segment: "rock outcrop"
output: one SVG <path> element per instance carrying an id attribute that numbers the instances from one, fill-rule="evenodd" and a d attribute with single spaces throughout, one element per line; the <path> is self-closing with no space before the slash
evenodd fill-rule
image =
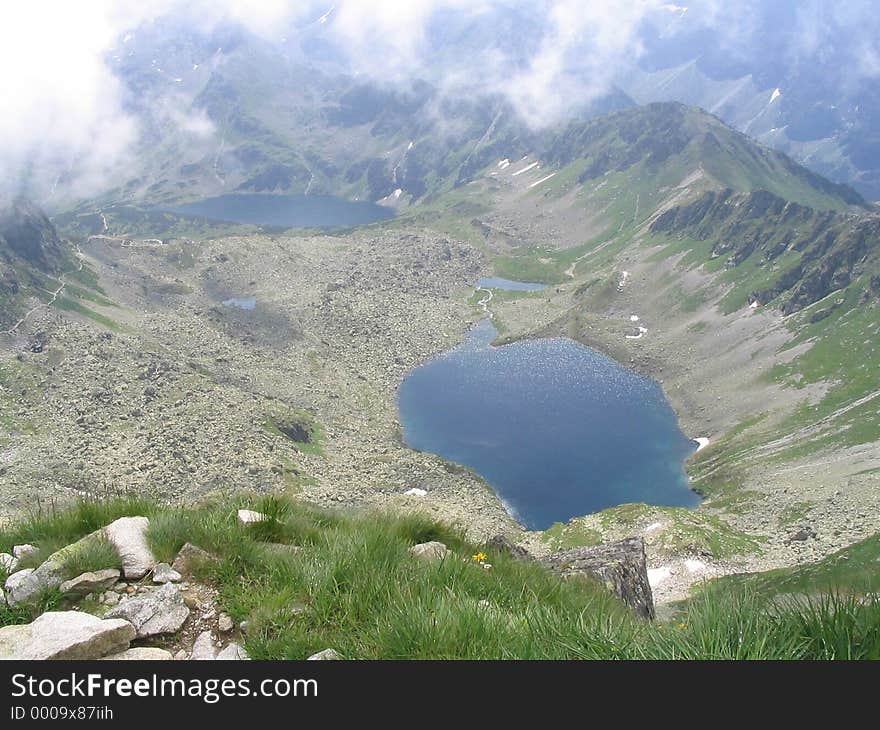
<path id="1" fill-rule="evenodd" d="M 134 625 L 138 638 L 174 633 L 180 629 L 190 614 L 178 587 L 172 583 L 166 583 L 158 587 L 130 597 L 123 598 L 118 604 L 104 615 L 108 618 L 122 618 Z"/>
<path id="2" fill-rule="evenodd" d="M 35 601 L 47 589 L 59 588 L 65 582 L 64 569 L 67 562 L 95 541 L 101 538 L 101 531 L 96 531 L 61 549 L 52 554 L 37 569 L 25 569 L 17 571 L 8 577 L 4 586 L 10 605 L 13 605 Z"/>
<path id="3" fill-rule="evenodd" d="M 651 620 L 655 616 L 652 592 L 648 579 L 644 543 L 641 537 L 632 537 L 621 541 L 590 547 L 582 547 L 556 553 L 543 558 L 541 562 L 553 572 L 564 578 L 587 576 L 596 579 L 632 609 L 640 617 Z"/>
<path id="4" fill-rule="evenodd" d="M 97 571 L 84 573 L 76 577 L 61 584 L 59 588 L 62 594 L 74 594 L 83 596 L 95 592 L 102 592 L 116 583 L 120 576 L 120 572 L 114 568 Z"/>
<path id="5" fill-rule="evenodd" d="M 410 552 L 416 557 L 422 560 L 428 561 L 439 560 L 445 558 L 449 551 L 446 545 L 437 541 L 432 541 L 415 545 L 410 548 Z"/>
<path id="6" fill-rule="evenodd" d="M 0 659 L 29 660 L 76 660 L 97 659 L 107 655 L 124 651 L 136 634 L 135 628 L 125 620 L 101 619 L 86 613 L 76 611 L 46 612 L 29 624 L 0 627 Z"/>
<path id="7" fill-rule="evenodd" d="M 155 567 L 157 561 L 150 550 L 146 536 L 146 532 L 149 526 L 149 519 L 145 517 L 122 517 L 104 528 L 104 533 L 116 550 L 122 560 L 123 572 L 126 579 L 140 579 Z"/>
<path id="8" fill-rule="evenodd" d="M 513 542 L 503 535 L 498 534 L 486 541 L 486 548 L 499 552 L 504 553 L 514 558 L 522 560 L 530 560 L 534 557 L 529 553 L 527 549 Z"/>
<path id="9" fill-rule="evenodd" d="M 0 253 L 15 255 L 46 272 L 53 273 L 58 270 L 63 254 L 63 244 L 54 226 L 43 211 L 33 203 L 24 199 L 19 199 L 9 206 L 0 209 Z"/>

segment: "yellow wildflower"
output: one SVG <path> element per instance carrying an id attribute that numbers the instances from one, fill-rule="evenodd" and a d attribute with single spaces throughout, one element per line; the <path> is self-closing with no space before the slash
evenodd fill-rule
<path id="1" fill-rule="evenodd" d="M 482 552 L 478 552 L 472 556 L 472 559 L 477 562 L 482 562 L 486 560 L 488 556 L 484 553 Z"/>

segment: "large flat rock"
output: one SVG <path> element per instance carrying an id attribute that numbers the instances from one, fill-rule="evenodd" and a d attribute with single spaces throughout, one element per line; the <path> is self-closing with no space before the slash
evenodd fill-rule
<path id="1" fill-rule="evenodd" d="M 137 516 L 120 518 L 104 528 L 104 533 L 116 550 L 121 559 L 125 578 L 131 580 L 141 578 L 154 568 L 157 562 L 148 544 L 146 534 L 149 524 L 149 518 Z"/>
<path id="2" fill-rule="evenodd" d="M 95 592 L 102 592 L 116 583 L 120 576 L 119 570 L 115 569 L 106 569 L 98 571 L 84 573 L 70 580 L 66 581 L 60 585 L 59 590 L 64 594 L 86 595 Z"/>
<path id="3" fill-rule="evenodd" d="M 565 578 L 577 576 L 589 576 L 598 581 L 630 607 L 640 617 L 651 620 L 655 616 L 652 592 L 648 579 L 644 543 L 641 537 L 633 537 L 621 541 L 594 546 L 577 548 L 549 555 L 540 561 L 553 572 Z"/>
<path id="4" fill-rule="evenodd" d="M 127 649 L 130 641 L 136 637 L 135 628 L 129 622 L 118 619 L 101 619 L 86 613 L 75 611 L 46 612 L 29 624 L 0 628 L 0 660 L 80 660 L 95 659 Z"/>

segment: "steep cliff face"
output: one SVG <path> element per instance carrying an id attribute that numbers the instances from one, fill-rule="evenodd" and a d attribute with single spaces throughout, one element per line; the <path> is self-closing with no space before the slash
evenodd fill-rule
<path id="1" fill-rule="evenodd" d="M 0 208 L 0 330 L 16 320 L 26 297 L 45 289 L 46 276 L 57 276 L 64 267 L 66 249 L 54 226 L 42 210 L 30 201 L 21 199 Z"/>
<path id="2" fill-rule="evenodd" d="M 56 273 L 63 259 L 63 245 L 55 228 L 46 215 L 39 207 L 27 200 L 20 199 L 0 210 L 0 257 L 12 265 L 12 258 L 18 258 L 24 263 L 34 266 L 46 273 Z"/>
<path id="3" fill-rule="evenodd" d="M 778 262 L 780 270 L 770 284 L 754 290 L 749 297 L 750 302 L 776 303 L 785 314 L 796 312 L 820 300 L 832 292 L 846 287 L 863 273 L 875 277 L 880 264 L 880 216 L 873 214 L 856 215 L 817 210 L 781 198 L 763 189 L 742 195 L 726 189 L 719 191 L 708 191 L 692 202 L 669 209 L 657 217 L 651 225 L 651 232 L 689 237 L 713 243 L 712 257 L 726 256 L 728 269 L 750 261 L 759 267 L 772 267 Z"/>

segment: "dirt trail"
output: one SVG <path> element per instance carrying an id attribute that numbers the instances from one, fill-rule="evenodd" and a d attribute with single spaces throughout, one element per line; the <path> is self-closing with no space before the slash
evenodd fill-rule
<path id="1" fill-rule="evenodd" d="M 68 271 L 63 273 L 55 280 L 59 282 L 59 287 L 53 292 L 49 302 L 41 303 L 32 308 L 19 320 L 10 328 L 2 332 L 2 334 L 14 334 L 28 319 L 33 313 L 45 307 L 52 306 L 61 294 L 67 283 L 65 279 L 66 275 L 71 272 Z M 79 246 L 77 246 L 75 253 L 78 259 L 79 266 L 76 270 L 77 273 L 82 271 L 84 265 Z"/>

